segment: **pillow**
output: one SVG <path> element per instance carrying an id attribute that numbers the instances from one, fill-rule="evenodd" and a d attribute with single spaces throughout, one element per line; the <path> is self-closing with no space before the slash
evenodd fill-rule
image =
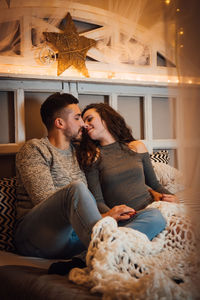
<path id="1" fill-rule="evenodd" d="M 161 150 L 152 154 L 150 154 L 150 157 L 152 161 L 159 162 L 163 163 L 168 164 L 170 159 L 169 154 L 170 153 L 166 150 Z"/>
<path id="2" fill-rule="evenodd" d="M 184 182 L 182 173 L 177 169 L 165 163 L 152 161 L 152 164 L 157 178 L 162 185 L 172 193 L 174 194 L 184 189 Z"/>
<path id="3" fill-rule="evenodd" d="M 16 216 L 16 183 L 16 178 L 14 177 L 12 178 L 6 178 L 0 179 L 0 220 L 1 218 L 0 225 L 0 250 L 10 251 L 14 251 L 15 250 L 14 243 L 14 231 Z"/>

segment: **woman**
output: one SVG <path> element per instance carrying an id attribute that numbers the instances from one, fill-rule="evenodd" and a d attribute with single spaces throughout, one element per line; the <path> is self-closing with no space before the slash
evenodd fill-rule
<path id="1" fill-rule="evenodd" d="M 104 216 L 108 215 L 113 217 L 117 220 L 119 225 L 133 228 L 146 234 L 150 240 L 165 228 L 166 223 L 160 212 L 156 209 L 145 209 L 149 204 L 153 202 L 153 198 L 147 186 L 147 185 L 157 192 L 162 193 L 163 200 L 173 202 L 177 200 L 175 195 L 171 195 L 158 181 L 154 172 L 147 149 L 143 143 L 134 139 L 122 116 L 108 105 L 103 103 L 89 105 L 83 110 L 82 115 L 85 125 L 86 132 L 84 134 L 77 155 L 80 165 L 85 170 L 89 188 L 96 200 L 99 211 Z M 139 220 L 139 228 L 137 224 Z"/>

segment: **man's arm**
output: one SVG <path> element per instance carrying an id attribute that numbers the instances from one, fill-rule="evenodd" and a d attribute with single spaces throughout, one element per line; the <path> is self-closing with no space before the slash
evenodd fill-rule
<path id="1" fill-rule="evenodd" d="M 85 173 L 89 189 L 93 195 L 97 203 L 97 206 L 101 214 L 105 213 L 111 209 L 106 205 L 103 195 L 99 178 L 99 172 L 97 167 L 93 166 L 87 171 Z"/>
<path id="2" fill-rule="evenodd" d="M 49 165 L 47 160 L 44 154 L 40 148 L 35 145 L 30 143 L 26 143 L 21 149 L 17 155 L 16 160 L 16 164 L 17 172 L 19 177 L 19 181 L 22 185 L 32 202 L 34 206 L 44 200 L 48 197 L 55 192 L 55 188 L 50 171 Z"/>

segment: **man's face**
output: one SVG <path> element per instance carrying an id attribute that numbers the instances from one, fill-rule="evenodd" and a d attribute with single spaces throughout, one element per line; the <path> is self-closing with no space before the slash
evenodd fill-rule
<path id="1" fill-rule="evenodd" d="M 84 127 L 84 123 L 81 116 L 81 112 L 79 106 L 76 104 L 69 104 L 64 110 L 63 115 L 62 113 L 62 118 L 64 121 L 64 125 L 63 132 L 67 139 L 70 140 L 74 139 L 77 140 L 81 139 L 82 133 L 82 127 Z"/>

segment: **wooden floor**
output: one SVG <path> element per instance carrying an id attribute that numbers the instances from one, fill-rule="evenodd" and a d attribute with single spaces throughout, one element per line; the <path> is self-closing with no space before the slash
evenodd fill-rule
<path id="1" fill-rule="evenodd" d="M 81 299 L 89 300 L 96 299 L 101 299 L 101 294 L 91 294 L 87 288 L 80 286 L 74 284 L 68 280 L 68 276 L 52 275 L 47 274 L 47 270 L 39 268 L 27 266 L 20 266 L 9 265 L 5 266 L 0 266 L 0 296 L 2 300 L 18 300 L 16 299 L 25 300 L 77 300 Z"/>

